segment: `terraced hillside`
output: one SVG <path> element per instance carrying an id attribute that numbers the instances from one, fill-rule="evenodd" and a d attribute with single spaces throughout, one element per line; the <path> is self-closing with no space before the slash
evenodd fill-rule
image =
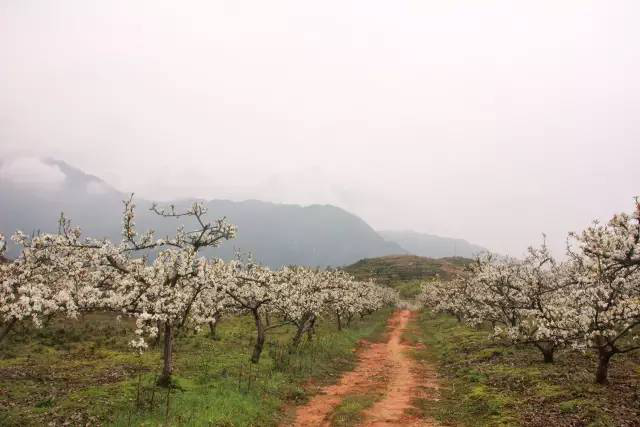
<path id="1" fill-rule="evenodd" d="M 439 276 L 443 279 L 447 280 L 463 270 L 466 265 L 473 261 L 471 259 L 460 257 L 452 257 L 436 259 L 411 255 L 392 255 L 375 258 L 370 258 L 361 260 L 349 266 L 344 269 L 359 279 L 368 279 L 375 278 L 379 281 L 389 283 L 397 281 L 422 280 L 433 278 Z"/>
<path id="2" fill-rule="evenodd" d="M 343 269 L 354 276 L 359 280 L 374 280 L 379 283 L 390 286 L 399 291 L 401 296 L 405 298 L 412 298 L 420 292 L 421 285 L 426 281 L 438 277 L 444 280 L 448 280 L 464 270 L 465 266 L 472 262 L 471 258 L 453 257 L 436 259 L 411 255 L 392 255 L 380 257 L 363 259 Z"/>

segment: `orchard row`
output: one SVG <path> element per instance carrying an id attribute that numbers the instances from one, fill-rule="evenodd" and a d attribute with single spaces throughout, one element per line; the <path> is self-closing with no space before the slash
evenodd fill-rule
<path id="1" fill-rule="evenodd" d="M 530 248 L 527 257 L 522 260 L 485 255 L 478 257 L 466 272 L 453 281 L 428 283 L 423 287 L 422 300 L 427 306 L 438 311 L 449 313 L 472 325 L 491 324 L 495 338 L 518 344 L 529 344 L 539 349 L 545 361 L 552 364 L 555 353 L 562 348 L 596 352 L 598 359 L 596 382 L 605 384 L 608 380 L 608 367 L 613 355 L 640 350 L 640 203 L 636 202 L 634 214 L 617 214 L 606 224 L 595 223 L 581 233 L 571 233 L 568 238 L 566 259 L 561 261 L 554 259 L 544 244 L 539 248 Z"/>
<path id="2" fill-rule="evenodd" d="M 258 363 L 269 330 L 284 325 L 294 325 L 296 331 L 290 343 L 293 350 L 305 335 L 312 337 L 317 320 L 324 316 L 335 316 L 339 328 L 356 316 L 364 316 L 397 301 L 397 292 L 370 282 L 360 282 L 342 271 L 289 267 L 274 271 L 247 258 L 227 262 L 202 256 L 203 249 L 214 247 L 235 236 L 236 228 L 223 219 L 208 222 L 206 207 L 197 203 L 187 210 L 178 211 L 172 206 L 164 210 L 155 205 L 151 208 L 160 217 L 179 219 L 189 225 L 179 227 L 173 237 L 156 238 L 153 231 L 138 233 L 135 222 L 135 205 L 131 198 L 124 202 L 122 241 L 116 244 L 106 239 L 87 238 L 62 215 L 58 233 L 29 236 L 17 231 L 12 237 L 13 242 L 22 249 L 16 259 L 0 264 L 0 343 L 18 322 L 31 322 L 37 326 L 53 316 L 77 317 L 81 312 L 108 311 L 135 318 L 137 327 L 131 345 L 139 351 L 145 351 L 149 339 L 164 337 L 163 372 L 159 382 L 168 385 L 171 380 L 175 336 L 184 330 L 210 327 L 213 333 L 223 316 L 250 315 L 255 321 L 256 342 L 251 357 L 252 362 Z M 7 244 L 0 234 L 0 256 Z"/>

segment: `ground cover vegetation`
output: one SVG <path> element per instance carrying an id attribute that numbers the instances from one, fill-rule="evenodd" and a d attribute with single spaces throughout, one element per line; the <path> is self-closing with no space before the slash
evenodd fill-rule
<path id="1" fill-rule="evenodd" d="M 205 405 L 216 423 L 221 412 L 232 414 L 225 422 L 235 425 L 250 425 L 259 419 L 272 420 L 288 387 L 298 384 L 291 376 L 330 369 L 337 360 L 346 359 L 358 339 L 374 332 L 384 321 L 358 322 L 397 301 L 397 292 L 369 281 L 358 281 L 343 271 L 290 267 L 272 270 L 244 256 L 230 262 L 200 256 L 202 249 L 216 246 L 234 237 L 237 229 L 224 218 L 208 221 L 206 208 L 197 203 L 186 211 L 152 206 L 156 215 L 179 224 L 174 235 L 157 239 L 153 231 L 137 232 L 134 199 L 124 201 L 121 242 L 85 237 L 62 216 L 58 233 L 29 235 L 17 231 L 11 239 L 21 249 L 19 257 L 0 264 L 0 340 L 2 396 L 4 423 L 38 422 L 49 417 L 54 423 L 78 416 L 70 423 L 113 422 L 120 425 L 147 419 L 152 425 L 174 417 L 175 422 L 191 425 L 195 412 L 189 409 Z M 237 392 L 261 388 L 271 399 L 253 395 L 255 413 L 242 409 L 245 397 L 234 400 L 221 395 L 237 384 Z M 134 393 L 135 411 L 128 409 L 126 422 L 119 417 Z M 5 238 L 0 235 L 0 251 L 5 250 Z M 166 407 L 161 411 L 158 406 L 163 396 Z M 57 391 L 63 379 L 63 398 Z M 218 325 L 227 323 L 229 328 L 220 330 Z M 250 354 L 243 354 L 249 344 Z M 343 335 L 335 332 L 347 328 Z"/>

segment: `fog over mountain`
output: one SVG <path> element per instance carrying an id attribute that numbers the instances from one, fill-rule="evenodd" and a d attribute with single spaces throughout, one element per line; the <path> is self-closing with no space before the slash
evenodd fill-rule
<path id="1" fill-rule="evenodd" d="M 640 1 L 624 0 L 614 2 L 412 1 L 327 0 L 322 2 L 245 0 L 196 2 L 152 1 L 16 1 L 2 1 L 0 21 L 0 158 L 17 155 L 54 157 L 97 175 L 120 190 L 134 190 L 150 201 L 190 197 L 239 201 L 253 199 L 292 204 L 329 204 L 343 207 L 379 230 L 411 230 L 443 236 L 459 236 L 503 254 L 522 256 L 529 245 L 541 243 L 542 232 L 556 255 L 564 254 L 567 232 L 581 230 L 595 218 L 605 221 L 614 213 L 630 210 L 640 182 L 640 42 Z"/>
<path id="2" fill-rule="evenodd" d="M 304 206 L 271 203 L 254 200 L 239 202 L 224 200 L 205 201 L 211 219 L 226 216 L 230 222 L 238 226 L 238 233 L 235 239 L 224 243 L 209 254 L 228 259 L 235 255 L 236 250 L 252 253 L 257 260 L 274 267 L 290 264 L 321 266 L 338 266 L 348 264 L 363 258 L 406 253 L 398 244 L 386 241 L 360 218 L 340 208 L 329 205 L 316 205 Z M 97 177 L 85 173 L 61 161 L 28 157 L 0 163 L 0 232 L 10 234 L 17 229 L 27 232 L 55 231 L 61 210 L 92 237 L 106 237 L 116 241 L 120 240 L 122 200 L 129 196 L 117 190 Z M 158 235 L 171 234 L 180 223 L 174 220 L 161 218 L 149 211 L 150 201 L 136 198 L 138 216 L 136 221 L 139 230 L 154 229 Z M 190 206 L 194 199 L 172 201 L 178 207 Z"/>

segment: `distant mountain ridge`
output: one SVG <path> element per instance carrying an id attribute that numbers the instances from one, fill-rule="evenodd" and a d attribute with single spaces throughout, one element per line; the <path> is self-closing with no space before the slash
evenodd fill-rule
<path id="1" fill-rule="evenodd" d="M 209 209 L 210 219 L 226 216 L 231 223 L 238 226 L 238 236 L 207 253 L 225 259 L 231 259 L 237 251 L 252 253 L 256 260 L 274 267 L 292 264 L 314 266 L 345 266 L 364 258 L 410 254 L 434 258 L 455 256 L 470 257 L 487 249 L 460 239 L 452 239 L 408 231 L 376 231 L 361 218 L 333 205 L 316 205 L 304 206 L 249 200 L 238 202 L 226 200 L 202 201 Z M 84 172 L 60 160 L 30 157 L 17 162 L 5 159 L 0 160 L 0 232 L 9 237 L 17 228 L 27 233 L 57 231 L 57 221 L 61 211 L 84 231 L 86 235 L 120 241 L 122 201 L 130 195 L 117 190 L 98 177 Z M 153 228 L 158 236 L 172 234 L 180 223 L 158 217 L 149 211 L 152 202 L 137 197 L 137 227 L 141 231 Z M 172 202 L 178 207 L 190 206 L 195 199 L 183 199 Z M 16 256 L 9 243 L 8 257 Z"/>
<path id="2" fill-rule="evenodd" d="M 388 241 L 396 243 L 413 255 L 432 258 L 457 257 L 473 258 L 474 256 L 489 251 L 481 246 L 470 243 L 467 240 L 443 237 L 422 233 L 407 230 L 403 231 L 393 231 L 387 230 L 378 232 L 381 236 Z"/>
<path id="3" fill-rule="evenodd" d="M 252 253 L 256 260 L 274 267 L 292 264 L 315 266 L 339 266 L 349 264 L 363 258 L 406 253 L 397 243 L 387 241 L 362 219 L 338 207 L 327 205 L 298 206 L 250 200 L 239 202 L 224 200 L 204 201 L 211 219 L 227 216 L 229 222 L 238 226 L 238 236 L 208 253 L 226 259 L 232 258 L 237 250 Z M 21 165 L 0 161 L 0 232 L 10 236 L 17 228 L 28 233 L 37 231 L 52 232 L 57 231 L 57 219 L 62 211 L 89 236 L 106 237 L 116 241 L 120 240 L 122 202 L 128 195 L 118 191 L 97 177 L 83 172 L 59 160 L 30 158 Z M 159 218 L 149 211 L 150 202 L 136 197 L 137 213 L 136 223 L 139 230 L 155 229 L 157 237 L 172 234 L 180 222 Z M 173 202 L 178 207 L 188 206 L 196 199 L 185 199 Z M 8 256 L 16 255 L 9 250 Z"/>

